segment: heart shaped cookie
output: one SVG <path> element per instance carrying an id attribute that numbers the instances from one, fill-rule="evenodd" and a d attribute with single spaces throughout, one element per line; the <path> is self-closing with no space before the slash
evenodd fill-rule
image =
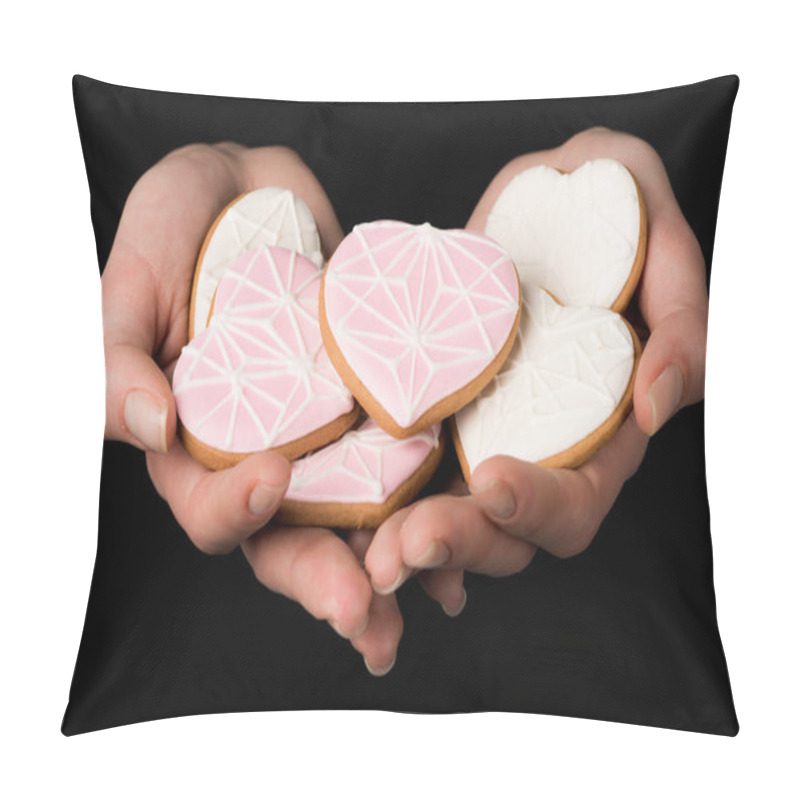
<path id="1" fill-rule="evenodd" d="M 517 267 L 522 285 L 544 287 L 564 305 L 603 307 L 621 311 L 626 307 L 635 289 L 644 263 L 647 237 L 646 211 L 638 185 L 632 174 L 619 162 L 609 159 L 588 161 L 571 173 L 562 173 L 548 166 L 537 166 L 517 174 L 499 195 L 488 217 L 484 232 L 508 250 Z"/>
<path id="2" fill-rule="evenodd" d="M 409 437 L 451 414 L 474 397 L 489 382 L 510 351 L 518 325 L 520 302 L 519 283 L 514 264 L 503 249 L 483 234 L 461 230 L 438 230 L 429 224 L 415 225 L 390 220 L 357 225 L 338 247 L 325 271 L 320 302 L 320 321 L 325 345 L 337 370 L 358 401 L 384 430 L 398 438 Z"/>
<path id="3" fill-rule="evenodd" d="M 508 361 L 478 398 L 455 415 L 452 426 L 458 455 L 466 480 L 479 463 L 493 455 L 506 455 L 552 467 L 576 467 L 592 456 L 613 434 L 630 411 L 636 362 L 640 351 L 638 338 L 628 323 L 615 312 L 600 308 L 562 306 L 543 290 L 532 287 L 526 294 L 519 334 Z"/>
<path id="4" fill-rule="evenodd" d="M 424 431 L 402 440 L 392 438 L 370 419 L 335 442 L 293 463 L 291 482 L 277 516 L 278 521 L 290 524 L 331 526 L 349 528 L 376 528 L 396 510 L 409 503 L 431 477 L 441 460 L 444 450 L 444 441 L 439 423 Z"/>
<path id="5" fill-rule="evenodd" d="M 193 457 L 213 470 L 231 466 L 251 453 L 274 448 L 292 459 L 334 440 L 355 423 L 359 410 L 331 364 L 322 343 L 318 320 L 321 271 L 314 263 L 298 253 L 279 247 L 267 247 L 245 252 L 224 272 L 214 299 L 214 312 L 209 325 L 182 350 L 172 378 L 183 443 Z"/>
<path id="6" fill-rule="evenodd" d="M 305 203 L 290 190 L 278 187 L 263 187 L 239 196 L 222 211 L 209 230 L 201 249 L 196 266 L 190 306 L 189 333 L 190 340 L 207 326 L 214 293 L 225 270 L 243 253 L 264 246 L 279 246 L 302 253 L 319 267 L 323 264 L 319 236 L 313 215 Z"/>

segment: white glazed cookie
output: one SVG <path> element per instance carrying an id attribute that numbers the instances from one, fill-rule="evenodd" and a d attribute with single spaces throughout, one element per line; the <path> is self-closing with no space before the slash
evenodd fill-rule
<path id="1" fill-rule="evenodd" d="M 355 423 L 359 410 L 334 369 L 323 346 L 318 321 L 321 269 L 298 253 L 277 247 L 263 247 L 243 253 L 224 273 L 214 299 L 214 312 L 209 325 L 183 348 L 173 375 L 173 388 L 184 446 L 196 460 L 215 470 L 233 465 L 251 453 L 274 448 L 291 459 L 324 445 L 341 435 Z"/>
<path id="2" fill-rule="evenodd" d="M 639 348 L 638 338 L 623 318 L 610 310 L 587 307 L 563 307 L 542 289 L 530 288 L 526 295 L 518 336 L 508 361 L 478 398 L 455 415 L 452 426 L 460 463 L 467 481 L 477 464 L 494 455 L 506 455 L 552 467 L 576 467 L 588 459 L 616 430 L 631 408 L 634 370 Z"/>
<path id="3" fill-rule="evenodd" d="M 369 419 L 331 444 L 293 463 L 291 482 L 277 516 L 278 521 L 290 524 L 342 527 L 377 527 L 397 509 L 409 503 L 431 477 L 441 460 L 444 450 L 444 438 L 439 423 L 409 438 L 400 440 L 392 437 Z"/>
<path id="4" fill-rule="evenodd" d="M 323 260 L 318 232 L 312 213 L 302 199 L 289 190 L 278 187 L 263 187 L 239 196 L 223 210 L 209 230 L 199 255 L 195 271 L 190 310 L 189 340 L 206 327 L 214 294 L 224 272 L 242 253 L 263 246 L 280 246 L 303 254 L 320 268 Z"/>
<path id="5" fill-rule="evenodd" d="M 485 233 L 508 250 L 517 268 L 524 293 L 528 286 L 542 286 L 565 305 L 602 307 L 622 311 L 632 296 L 644 262 L 646 247 L 646 212 L 636 180 L 622 164 L 609 158 L 586 162 L 572 173 L 562 173 L 548 166 L 535 166 L 516 175 L 499 195 L 489 215 L 485 228 Z"/>

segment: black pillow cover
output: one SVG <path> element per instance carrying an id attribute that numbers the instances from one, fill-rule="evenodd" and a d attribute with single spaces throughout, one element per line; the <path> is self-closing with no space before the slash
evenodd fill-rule
<path id="1" fill-rule="evenodd" d="M 469 601 L 461 617 L 448 619 L 413 581 L 399 591 L 406 626 L 396 667 L 383 679 L 372 678 L 351 646 L 292 602 L 261 587 L 239 551 L 225 557 L 205 556 L 194 548 L 150 483 L 142 453 L 127 445 L 106 441 L 103 455 L 97 556 L 83 634 L 62 729 L 68 735 L 147 720 L 199 713 L 297 709 L 373 709 L 438 713 L 495 710 L 575 716 L 735 736 L 738 728 L 716 616 L 705 470 L 703 403 L 681 411 L 651 442 L 643 464 L 624 488 L 589 550 L 564 561 L 540 551 L 523 573 L 500 580 L 467 574 Z M 234 140 L 246 145 L 285 144 L 295 149 L 312 169 L 329 195 L 345 232 L 358 222 L 386 218 L 460 228 L 495 173 L 515 155 L 556 146 L 581 129 L 602 124 L 649 140 L 664 161 L 679 204 L 696 235 L 710 270 L 720 189 L 737 77 L 730 76 L 682 87 L 633 95 L 528 101 L 456 103 L 301 103 L 187 95 L 120 87 L 77 76 L 72 86 L 91 195 L 91 210 L 101 271 L 108 256 L 126 197 L 139 176 L 171 150 L 187 143 Z"/>

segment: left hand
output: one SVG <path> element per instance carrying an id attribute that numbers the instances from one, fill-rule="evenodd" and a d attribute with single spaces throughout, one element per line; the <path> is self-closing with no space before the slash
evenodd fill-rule
<path id="1" fill-rule="evenodd" d="M 497 174 L 479 202 L 466 227 L 481 231 L 499 194 L 517 173 L 539 164 L 547 164 L 569 173 L 591 158 L 612 157 L 629 167 L 640 184 L 649 218 L 649 245 L 638 293 L 639 309 L 651 332 L 638 367 L 634 388 L 634 412 L 605 446 L 579 469 L 549 469 L 502 455 L 486 460 L 473 471 L 469 487 L 457 479 L 451 493 L 426 499 L 394 515 L 378 529 L 364 561 L 377 593 L 396 589 L 415 569 L 466 569 L 494 576 L 508 575 L 524 569 L 540 546 L 560 558 L 576 555 L 588 547 L 624 484 L 639 468 L 649 439 L 678 409 L 703 398 L 708 303 L 704 263 L 699 246 L 677 203 L 662 162 L 652 146 L 633 136 L 597 127 L 576 135 L 556 149 L 529 154 L 513 160 Z"/>

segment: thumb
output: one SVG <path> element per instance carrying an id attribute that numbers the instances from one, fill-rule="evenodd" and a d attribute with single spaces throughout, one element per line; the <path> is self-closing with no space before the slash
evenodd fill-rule
<path id="1" fill-rule="evenodd" d="M 683 406 L 699 401 L 704 395 L 706 345 L 707 337 L 707 317 L 701 308 L 683 308 L 665 316 L 653 330 L 642 354 L 637 373 L 634 391 L 634 406 L 637 423 L 644 433 L 653 435 Z"/>
<path id="2" fill-rule="evenodd" d="M 162 453 L 166 453 L 175 435 L 176 421 L 175 405 L 170 386 L 164 374 L 148 353 L 134 345 L 126 343 L 107 344 L 105 356 L 106 370 L 106 415 L 105 438 L 127 442 L 143 449 Z"/>

